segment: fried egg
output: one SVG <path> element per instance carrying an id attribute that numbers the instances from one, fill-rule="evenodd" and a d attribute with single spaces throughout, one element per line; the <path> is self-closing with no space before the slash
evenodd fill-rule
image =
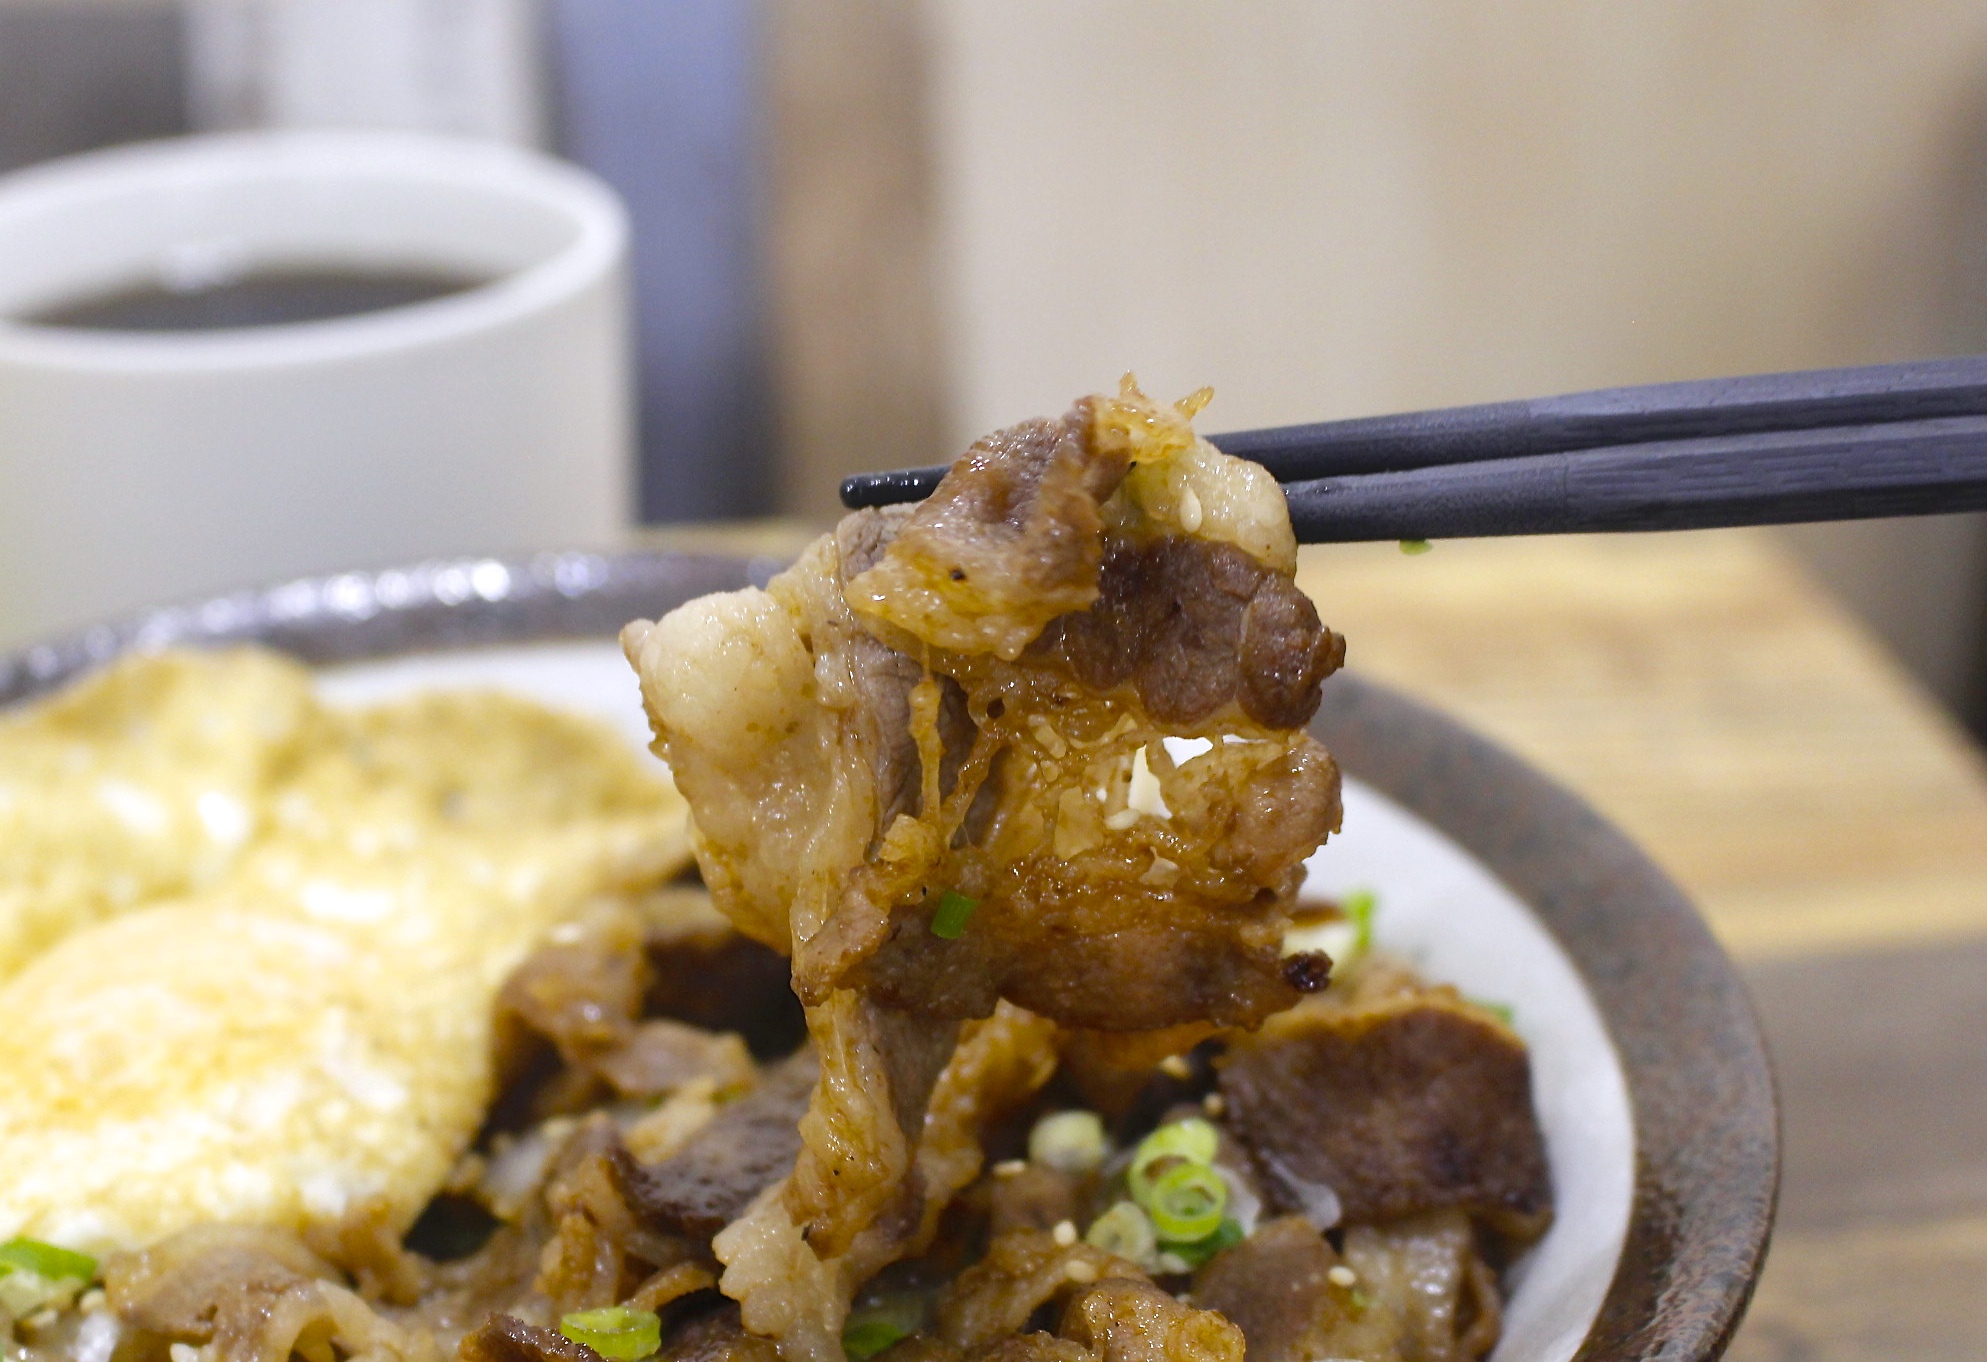
<path id="1" fill-rule="evenodd" d="M 687 814 L 673 787 L 613 732 L 502 694 L 435 694 L 355 713 L 319 705 L 305 670 L 264 653 L 133 658 L 0 728 L 0 789 L 36 805 L 23 857 L 9 849 L 0 910 L 0 970 L 0 1075 L 0 1238 L 21 1234 L 93 1252 L 141 1247 L 197 1222 L 230 1222 L 302 1229 L 361 1207 L 410 1224 L 476 1131 L 491 1097 L 491 1004 L 506 974 L 550 929 L 602 900 L 646 891 L 688 863 Z M 151 801 L 137 818 L 102 796 L 106 783 Z"/>
<path id="2" fill-rule="evenodd" d="M 75 930 L 150 901 L 200 888 L 225 874 L 254 835 L 276 772 L 293 758 L 318 716 L 307 671 L 269 654 L 247 651 L 224 655 L 168 654 L 132 660 L 28 709 L 0 717 L 0 980 Z"/>

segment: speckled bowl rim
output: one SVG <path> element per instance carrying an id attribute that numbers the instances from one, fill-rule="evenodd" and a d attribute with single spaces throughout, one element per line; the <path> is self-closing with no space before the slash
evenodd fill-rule
<path id="1" fill-rule="evenodd" d="M 1632 1215 L 1616 1273 L 1577 1359 L 1586 1362 L 1702 1362 L 1722 1354 L 1744 1312 L 1765 1253 L 1775 1208 L 1779 1159 L 1777 1108 L 1766 1052 L 1750 1002 L 1734 970 L 1682 893 L 1654 864 L 1580 799 L 1498 747 L 1412 700 L 1354 675 L 1332 678 L 1314 728 L 1348 770 L 1438 828 L 1472 854 L 1526 903 L 1570 958 L 1598 1006 L 1621 1060 L 1635 1117 L 1636 1163 Z M 516 559 L 453 559 L 304 579 L 155 610 L 0 657 L 0 708 L 42 694 L 126 651 L 256 641 L 317 665 L 488 645 L 612 636 L 629 618 L 654 617 L 697 595 L 762 583 L 782 565 L 777 560 L 663 552 L 567 552 Z"/>

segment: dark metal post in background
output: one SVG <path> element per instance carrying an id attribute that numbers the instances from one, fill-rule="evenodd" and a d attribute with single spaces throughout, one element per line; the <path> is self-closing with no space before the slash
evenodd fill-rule
<path id="1" fill-rule="evenodd" d="M 0 171 L 113 143 L 175 134 L 186 130 L 185 84 L 180 60 L 181 20 L 177 8 L 144 5 L 0 4 Z"/>
<path id="2" fill-rule="evenodd" d="M 743 0 L 549 0 L 549 63 L 558 148 L 611 182 L 626 199 L 632 218 L 635 307 L 639 335 L 641 515 L 649 523 L 761 515 L 773 508 L 771 404 L 765 334 L 761 233 L 765 119 L 759 79 L 758 6 Z"/>

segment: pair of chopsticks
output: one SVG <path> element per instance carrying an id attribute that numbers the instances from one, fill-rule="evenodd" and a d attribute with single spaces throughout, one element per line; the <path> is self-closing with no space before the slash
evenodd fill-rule
<path id="1" fill-rule="evenodd" d="M 1260 462 L 1282 483 L 1298 540 L 1313 543 L 1611 531 L 1668 530 L 1929 514 L 1987 509 L 1987 356 L 1629 387 L 1562 396 L 1214 435 L 1208 439 L 1226 453 Z M 937 467 L 856 475 L 841 485 L 843 503 L 852 508 L 922 499 L 947 470 Z"/>

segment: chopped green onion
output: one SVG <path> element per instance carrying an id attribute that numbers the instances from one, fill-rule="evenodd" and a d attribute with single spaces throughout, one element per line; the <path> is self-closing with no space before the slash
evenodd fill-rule
<path id="1" fill-rule="evenodd" d="M 1109 1147 L 1101 1119 L 1094 1111 L 1072 1110 L 1048 1114 L 1036 1122 L 1029 1136 L 1028 1155 L 1031 1160 L 1065 1174 L 1080 1175 L 1088 1173 L 1099 1167 L 1108 1155 Z"/>
<path id="2" fill-rule="evenodd" d="M 942 896 L 930 924 L 932 934 L 947 940 L 958 939 L 962 934 L 970 918 L 979 905 L 979 901 L 949 889 Z"/>
<path id="3" fill-rule="evenodd" d="M 21 1270 L 32 1272 L 50 1282 L 72 1279 L 86 1283 L 95 1280 L 98 1265 L 95 1259 L 87 1255 L 28 1238 L 17 1238 L 0 1245 L 0 1274 Z"/>
<path id="4" fill-rule="evenodd" d="M 1509 1004 L 1473 998 L 1468 1000 L 1476 1008 L 1494 1015 L 1508 1027 L 1515 1022 L 1515 1009 Z"/>
<path id="5" fill-rule="evenodd" d="M 1204 1166 L 1211 1165 L 1219 1144 L 1219 1131 L 1209 1122 L 1197 1116 L 1159 1126 L 1136 1146 L 1126 1181 L 1135 1201 L 1148 1206 L 1147 1194 L 1154 1181 L 1176 1163 Z"/>
<path id="6" fill-rule="evenodd" d="M 617 1362 L 634 1362 L 658 1352 L 661 1342 L 660 1318 L 656 1313 L 616 1306 L 571 1313 L 561 1317 L 559 1332 L 565 1337 Z"/>
<path id="7" fill-rule="evenodd" d="M 1430 552 L 1433 546 L 1427 539 L 1405 539 L 1398 542 L 1400 550 L 1404 555 L 1415 556 Z"/>
<path id="8" fill-rule="evenodd" d="M 1085 1243 L 1141 1266 L 1147 1265 L 1157 1252 L 1157 1234 L 1152 1222 L 1145 1212 L 1133 1202 L 1120 1200 L 1093 1222 L 1085 1235 Z"/>
<path id="9" fill-rule="evenodd" d="M 863 1362 L 926 1326 L 929 1298 L 920 1293 L 907 1291 L 881 1296 L 852 1311 L 845 1321 L 842 1338 L 845 1353 L 851 1362 Z"/>
<path id="10" fill-rule="evenodd" d="M 1189 1271 L 1196 1270 L 1217 1254 L 1240 1243 L 1246 1237 L 1239 1223 L 1232 1218 L 1224 1218 L 1213 1232 L 1201 1239 L 1188 1243 L 1168 1243 L 1165 1250 L 1181 1260 Z"/>
<path id="11" fill-rule="evenodd" d="M 1371 948 L 1373 941 L 1373 926 L 1377 905 L 1376 896 L 1369 890 L 1357 890 L 1347 895 L 1342 905 L 1343 909 L 1355 927 L 1354 952 L 1356 957 L 1363 957 Z"/>
<path id="12" fill-rule="evenodd" d="M 887 1319 L 872 1317 L 850 1320 L 842 1333 L 842 1346 L 850 1362 L 864 1362 L 908 1336 L 904 1329 Z"/>
<path id="13" fill-rule="evenodd" d="M 1153 1183 L 1144 1203 L 1160 1239 L 1169 1246 L 1197 1241 L 1217 1231 L 1226 1212 L 1229 1193 L 1226 1181 L 1217 1171 L 1204 1165 L 1181 1163 L 1170 1168 Z"/>

